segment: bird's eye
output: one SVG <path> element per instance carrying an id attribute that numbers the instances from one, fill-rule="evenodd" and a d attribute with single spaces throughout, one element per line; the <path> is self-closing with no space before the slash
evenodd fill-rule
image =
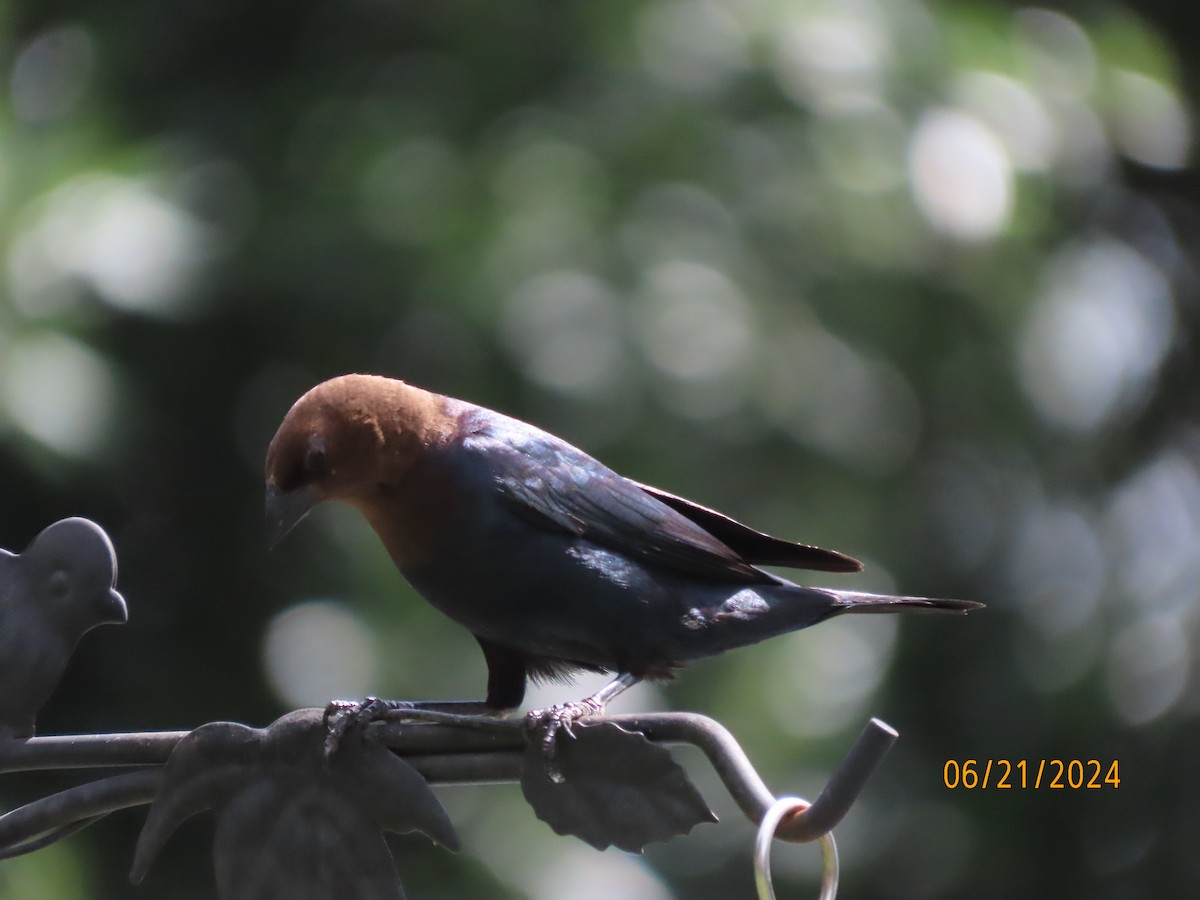
<path id="1" fill-rule="evenodd" d="M 316 477 L 326 474 L 328 467 L 326 451 L 323 442 L 314 442 L 309 447 L 304 458 L 304 470 L 309 477 Z"/>

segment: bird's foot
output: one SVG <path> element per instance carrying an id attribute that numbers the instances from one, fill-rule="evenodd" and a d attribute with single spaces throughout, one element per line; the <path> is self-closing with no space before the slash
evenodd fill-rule
<path id="1" fill-rule="evenodd" d="M 326 758 L 334 756 L 349 730 L 358 727 L 364 727 L 374 721 L 388 720 L 400 718 L 415 708 L 413 703 L 408 701 L 387 700 L 374 697 L 368 697 L 360 701 L 332 700 L 326 707 L 323 718 L 326 731 L 324 749 Z"/>
<path id="2" fill-rule="evenodd" d="M 588 697 L 578 701 L 573 701 L 543 709 L 529 711 L 525 718 L 526 728 L 538 738 L 546 769 L 547 776 L 555 783 L 562 783 L 565 779 L 556 762 L 556 742 L 560 732 L 564 732 L 573 740 L 576 736 L 572 726 L 581 719 L 602 713 L 606 706 L 594 697 Z"/>

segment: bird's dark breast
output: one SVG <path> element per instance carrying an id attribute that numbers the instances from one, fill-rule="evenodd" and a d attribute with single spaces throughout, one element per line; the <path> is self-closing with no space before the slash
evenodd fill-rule
<path id="1" fill-rule="evenodd" d="M 674 585 L 627 558 L 578 538 L 551 533 L 531 533 L 527 524 L 500 509 L 477 512 L 475 520 L 455 530 L 456 540 L 439 548 L 424 565 L 402 568 L 406 577 L 428 602 L 479 637 L 524 652 L 531 657 L 588 667 L 664 676 L 676 662 L 674 644 L 687 610 Z"/>

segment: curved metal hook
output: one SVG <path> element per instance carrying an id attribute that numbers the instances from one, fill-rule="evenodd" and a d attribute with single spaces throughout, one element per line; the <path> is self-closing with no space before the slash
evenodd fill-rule
<path id="1" fill-rule="evenodd" d="M 776 800 L 764 814 L 757 833 L 755 845 L 755 883 L 760 900 L 776 900 L 771 872 L 770 855 L 771 846 L 780 824 L 785 818 L 804 813 L 811 805 L 808 801 L 797 797 L 783 797 Z M 839 881 L 839 862 L 836 844 L 832 832 L 826 832 L 819 837 L 822 854 L 822 884 L 819 900 L 835 900 Z"/>
<path id="2" fill-rule="evenodd" d="M 756 771 L 742 748 L 725 728 L 715 721 L 699 715 L 686 713 L 609 717 L 608 721 L 624 724 L 654 740 L 692 743 L 705 753 L 737 804 L 751 822 L 760 822 L 776 799 Z M 833 829 L 848 812 L 872 774 L 898 738 L 898 732 L 879 718 L 871 718 L 814 802 L 802 811 L 793 808 L 778 826 L 778 837 L 791 842 L 815 841 Z"/>

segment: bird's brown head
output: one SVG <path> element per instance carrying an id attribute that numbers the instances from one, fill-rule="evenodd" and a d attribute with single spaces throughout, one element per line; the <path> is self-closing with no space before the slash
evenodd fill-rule
<path id="1" fill-rule="evenodd" d="M 455 421 L 446 408 L 447 399 L 396 380 L 375 375 L 342 375 L 320 384 L 301 396 L 286 414 L 268 448 L 266 460 L 267 514 L 272 544 L 278 541 L 315 505 L 324 500 L 338 500 L 362 507 L 378 494 L 398 488 L 429 446 L 450 437 Z"/>

